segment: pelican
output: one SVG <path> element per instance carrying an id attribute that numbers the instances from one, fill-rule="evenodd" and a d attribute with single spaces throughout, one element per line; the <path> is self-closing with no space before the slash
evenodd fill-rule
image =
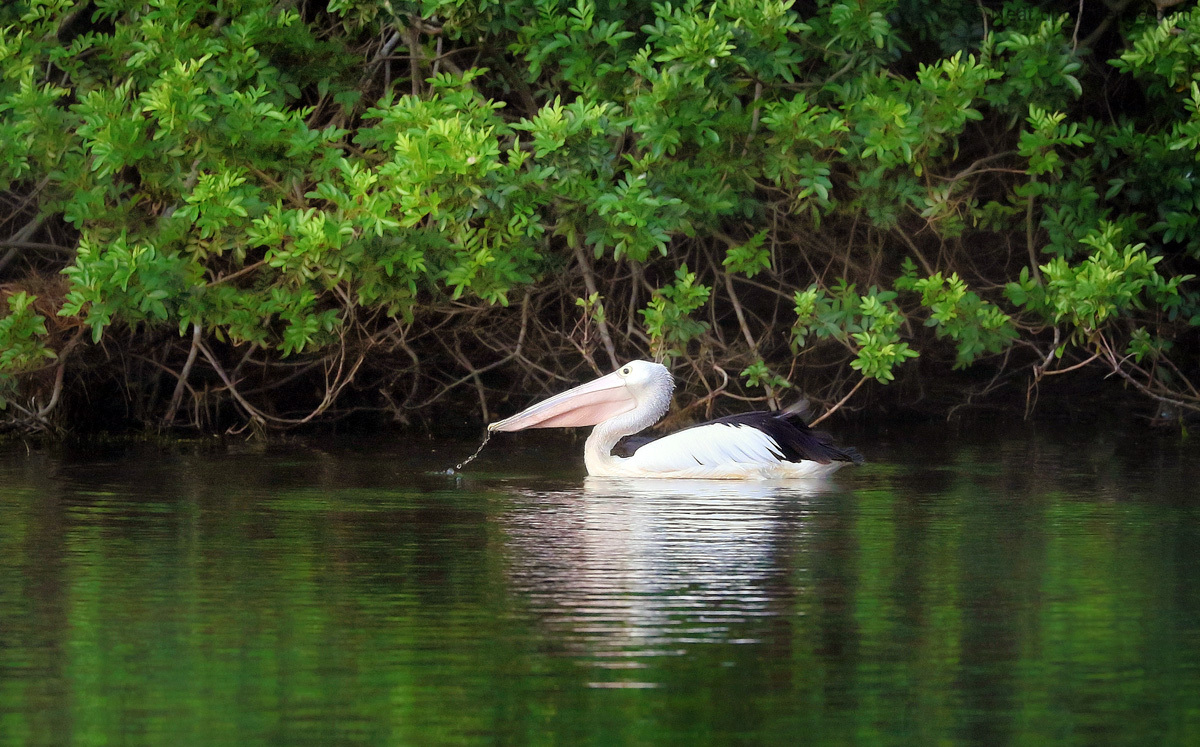
<path id="1" fill-rule="evenodd" d="M 643 443 L 628 458 L 612 454 L 621 438 L 637 433 L 659 421 L 668 409 L 675 382 L 665 365 L 637 359 L 600 378 L 544 400 L 512 416 L 489 425 L 488 432 L 511 432 L 534 428 L 595 426 L 585 445 L 585 464 L 590 477 L 641 477 L 699 479 L 743 479 L 814 478 L 827 476 L 848 462 L 861 463 L 863 458 L 854 448 L 837 448 L 828 435 L 810 430 L 797 414 L 753 412 L 725 417 Z"/>

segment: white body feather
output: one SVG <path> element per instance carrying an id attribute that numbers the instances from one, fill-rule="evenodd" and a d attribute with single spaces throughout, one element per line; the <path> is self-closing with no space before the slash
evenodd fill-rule
<path id="1" fill-rule="evenodd" d="M 634 477 L 728 479 L 742 480 L 749 479 L 812 478 L 826 477 L 846 463 L 840 461 L 826 464 L 805 460 L 791 462 L 786 460 L 779 445 L 767 434 L 751 426 L 737 424 L 713 423 L 684 430 L 653 441 L 641 447 L 631 456 L 626 458 L 611 456 L 588 461 L 589 475 L 605 477 Z"/>

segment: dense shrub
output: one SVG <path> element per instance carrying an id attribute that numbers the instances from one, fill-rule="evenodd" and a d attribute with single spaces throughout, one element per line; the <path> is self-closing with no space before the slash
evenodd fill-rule
<path id="1" fill-rule="evenodd" d="M 669 359 L 696 403 L 711 408 L 721 395 L 777 402 L 789 386 L 829 405 L 855 391 L 970 367 L 985 375 L 961 379 L 957 402 L 1004 388 L 1028 397 L 1046 375 L 1113 376 L 1173 412 L 1200 409 L 1194 386 L 1199 316 L 1191 275 L 1200 253 L 1200 9 L 1157 17 L 1149 4 L 1055 2 L 945 3 L 938 0 L 787 0 L 662 3 L 546 0 L 273 2 L 268 0 L 28 0 L 0 8 L 0 290 L 0 396 L 10 426 L 46 428 L 84 411 L 141 423 L 290 425 L 367 408 L 405 414 L 469 394 L 483 417 L 510 386 L 535 391 L 636 356 Z"/>

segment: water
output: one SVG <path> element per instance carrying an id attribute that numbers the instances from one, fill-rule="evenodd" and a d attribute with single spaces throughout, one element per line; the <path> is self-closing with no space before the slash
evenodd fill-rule
<path id="1" fill-rule="evenodd" d="M 435 474 L 469 454 L 476 444 L 350 442 L 314 446 L 115 448 L 103 453 L 11 450 L 0 457 L 0 744 L 640 744 L 655 743 L 972 744 L 1183 744 L 1200 740 L 1200 475 L 1197 444 L 1132 428 L 1126 431 L 894 427 L 854 439 L 872 463 L 821 485 L 584 481 L 578 444 L 552 433 L 495 439 L 462 477 Z"/>

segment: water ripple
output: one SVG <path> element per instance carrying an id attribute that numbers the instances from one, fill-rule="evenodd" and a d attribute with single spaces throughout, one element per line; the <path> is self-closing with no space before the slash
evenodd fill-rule
<path id="1" fill-rule="evenodd" d="M 788 564 L 781 562 L 781 547 L 792 552 L 807 539 L 802 520 L 828 488 L 824 483 L 747 483 L 689 480 L 589 480 L 578 490 L 518 490 L 503 521 L 510 553 L 509 577 L 512 587 L 523 596 L 531 611 L 554 635 L 569 641 L 572 655 L 581 656 L 599 668 L 612 668 L 612 656 L 675 655 L 683 645 L 754 643 L 759 639 L 745 636 L 745 622 L 780 615 L 777 588 L 787 583 Z"/>

